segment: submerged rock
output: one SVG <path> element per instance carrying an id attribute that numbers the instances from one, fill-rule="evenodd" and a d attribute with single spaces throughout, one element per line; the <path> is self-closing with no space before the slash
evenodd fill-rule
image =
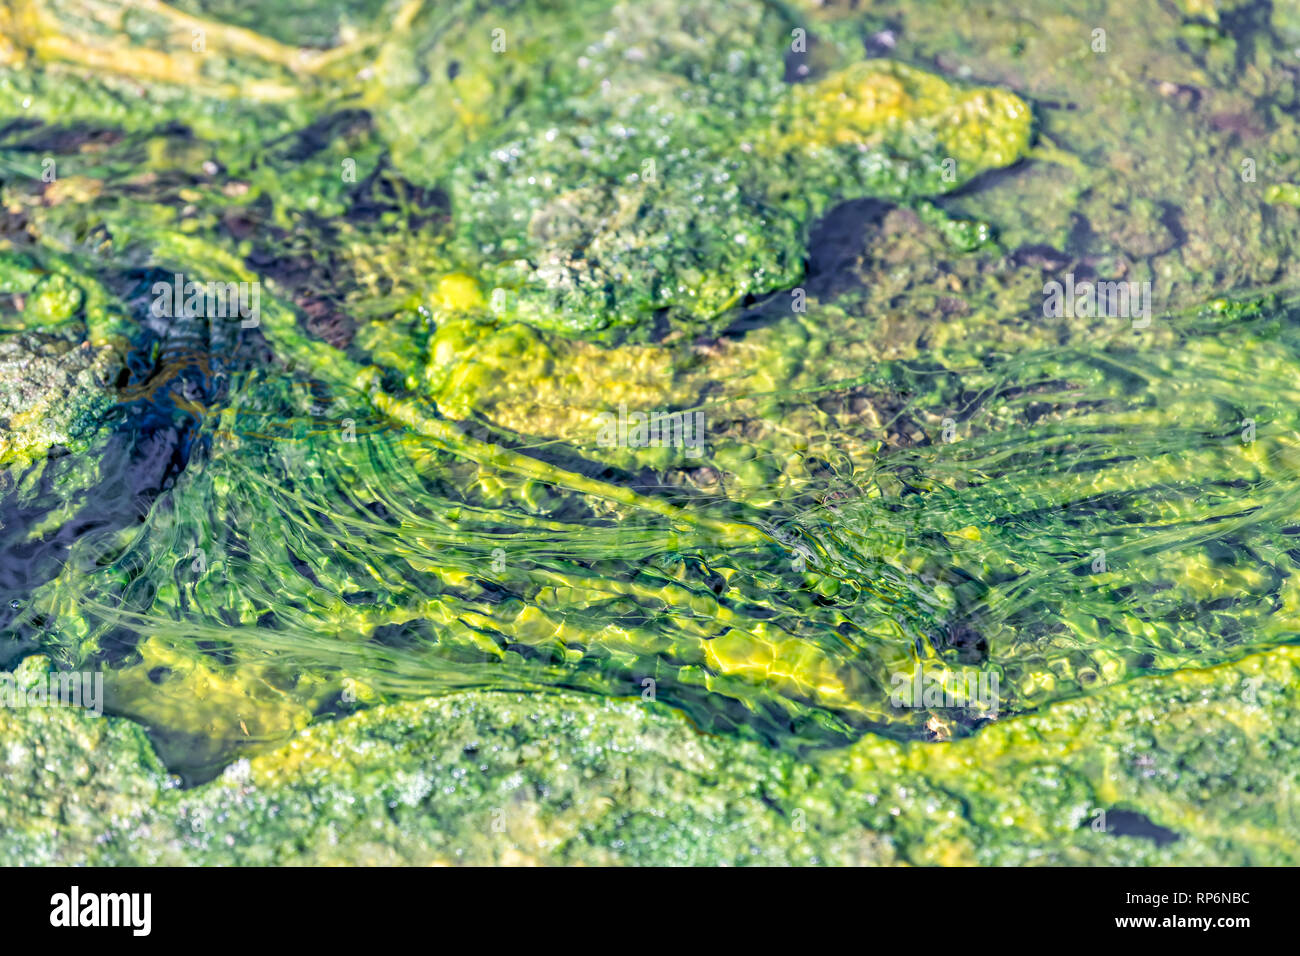
<path id="1" fill-rule="evenodd" d="M 0 251 L 0 466 L 8 472 L 32 465 L 56 447 L 80 453 L 104 423 L 116 401 L 112 385 L 124 362 L 121 350 L 88 330 L 87 297 L 76 280 L 63 272 L 46 269 L 30 258 Z"/>
<path id="2" fill-rule="evenodd" d="M 84 450 L 88 439 L 97 431 L 114 402 L 109 386 L 120 365 L 120 357 L 109 345 L 96 349 L 85 341 L 77 345 L 62 338 L 31 333 L 0 335 L 0 430 L 0 466 L 29 465 L 58 445 L 70 450 Z"/>

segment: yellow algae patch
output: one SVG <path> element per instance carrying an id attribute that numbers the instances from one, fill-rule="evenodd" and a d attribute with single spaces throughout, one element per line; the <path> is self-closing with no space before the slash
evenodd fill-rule
<path id="1" fill-rule="evenodd" d="M 866 713 L 861 696 L 846 685 L 842 671 L 837 661 L 808 641 L 792 638 L 781 640 L 767 640 L 755 634 L 734 629 L 704 644 L 705 659 L 709 668 L 718 674 L 768 685 L 783 695 L 815 702 L 819 705 L 862 714 Z"/>
<path id="2" fill-rule="evenodd" d="M 1216 0 L 1180 0 L 1180 4 L 1186 16 L 1193 18 L 1199 18 L 1211 23 L 1216 24 L 1220 23 Z"/>
<path id="3" fill-rule="evenodd" d="M 661 349 L 639 346 L 608 348 L 577 340 L 546 337 L 526 324 L 497 327 L 466 320 L 442 324 L 431 339 L 425 381 L 429 396 L 454 417 L 466 418 L 479 413 L 500 427 L 526 433 L 591 444 L 596 439 L 601 413 L 622 404 L 631 409 L 661 409 L 690 402 L 695 396 L 678 382 L 671 355 Z M 447 294 L 462 294 L 451 288 Z"/>
<path id="4" fill-rule="evenodd" d="M 462 273 L 453 273 L 440 278 L 436 287 L 429 297 L 430 304 L 433 308 L 453 312 L 466 312 L 482 307 L 484 300 L 476 279 Z"/>
<path id="5" fill-rule="evenodd" d="M 192 767 L 224 762 L 249 745 L 273 746 L 284 742 L 290 734 L 307 726 L 312 716 L 310 710 L 278 685 L 292 683 L 292 678 L 261 667 L 223 667 L 191 647 L 154 636 L 142 641 L 137 649 L 141 658 L 131 665 L 105 672 L 105 704 L 110 711 L 140 721 L 162 735 L 157 744 L 165 759 L 174 746 Z"/>
<path id="6" fill-rule="evenodd" d="M 240 27 L 188 14 L 155 0 L 139 0 L 133 3 L 79 4 L 71 17 L 58 4 L 35 0 L 19 0 L 0 12 L 0 63 L 24 63 L 29 57 L 46 62 L 61 62 L 71 67 L 162 83 L 186 85 L 220 97 L 273 102 L 296 98 L 301 92 L 292 75 L 312 73 L 374 42 L 376 36 L 362 37 L 327 52 L 311 51 L 285 44 Z M 227 82 L 220 74 L 225 62 L 239 62 L 243 75 L 238 82 Z"/>
<path id="7" fill-rule="evenodd" d="M 103 181 L 88 177 L 75 175 L 58 178 L 44 189 L 44 200 L 50 205 L 57 205 L 64 202 L 81 203 L 91 202 L 102 194 Z"/>
<path id="8" fill-rule="evenodd" d="M 892 61 L 871 60 L 857 63 L 814 84 L 794 86 L 773 144 L 783 152 L 808 150 L 837 145 L 901 145 L 909 140 L 926 147 L 931 139 L 958 164 L 953 177 L 969 178 L 971 169 L 1007 166 L 1028 152 L 1033 120 L 1029 106 L 1013 93 L 991 87 L 967 88 L 951 84 L 942 78 Z M 899 151 L 905 156 L 916 150 Z"/>

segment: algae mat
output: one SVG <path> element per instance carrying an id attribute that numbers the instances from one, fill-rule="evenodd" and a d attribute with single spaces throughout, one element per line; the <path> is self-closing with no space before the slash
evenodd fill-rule
<path id="1" fill-rule="evenodd" d="M 240 6 L 31 0 L 0 5 L 0 591 L 6 863 L 797 863 L 802 864 L 1295 863 L 1300 521 L 1300 173 L 1294 121 L 1300 18 L 1281 3 L 1036 3 L 964 17 L 962 4 L 487 2 Z"/>

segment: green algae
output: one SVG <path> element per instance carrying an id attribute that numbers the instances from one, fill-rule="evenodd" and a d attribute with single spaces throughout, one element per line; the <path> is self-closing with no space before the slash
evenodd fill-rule
<path id="1" fill-rule="evenodd" d="M 0 253 L 3 292 L 27 297 L 14 326 L 117 347 L 142 308 L 123 291 L 140 269 L 265 284 L 259 335 L 275 354 L 266 368 L 233 372 L 220 401 L 190 406 L 199 453 L 141 524 L 75 544 L 60 576 L 26 596 L 13 631 L 40 638 L 62 667 L 105 667 L 111 710 L 145 724 L 167 767 L 200 781 L 242 756 L 270 780 L 287 740 L 313 751 L 287 776 L 294 823 L 246 846 L 237 813 L 217 838 L 152 829 L 159 859 L 226 861 L 770 862 L 1291 861 L 1295 818 L 1288 802 L 1254 804 L 1189 737 L 1198 693 L 1213 695 L 1219 747 L 1259 744 L 1240 772 L 1288 788 L 1266 761 L 1287 751 L 1287 694 L 1271 689 L 1260 712 L 1236 706 L 1232 686 L 1293 665 L 1279 645 L 1295 640 L 1296 317 L 1285 256 L 1296 225 L 1267 179 L 1288 177 L 1286 129 L 1254 130 L 1286 100 L 1261 33 L 1243 54 L 1252 106 L 1231 90 L 1237 37 L 1209 29 L 1194 46 L 1159 42 L 1158 78 L 1133 69 L 1131 45 L 1096 60 L 1082 19 L 1042 10 L 1048 36 L 881 6 L 862 18 L 804 17 L 772 4 L 561 4 L 549 8 L 406 4 L 390 36 L 360 12 L 311 53 L 211 23 L 212 61 L 187 55 L 189 14 L 150 9 L 127 58 L 109 20 L 68 26 L 55 4 L 16 4 L 0 63 L 3 101 L 54 123 L 2 149 L 5 208 L 27 224 Z M 452 818 L 510 806 L 511 754 L 537 749 L 534 720 L 604 741 L 585 758 L 673 806 L 671 819 L 594 804 L 576 815 L 544 794 L 504 817 L 516 848 Z M 1040 307 L 1056 256 L 1086 273 L 1153 279 L 1158 307 L 1153 320 L 1047 318 Z M 707 453 L 688 463 L 671 448 L 606 448 L 597 438 L 599 415 L 620 407 L 704 411 Z M 450 755 L 497 724 L 516 728 L 479 787 L 431 811 L 432 780 L 393 734 L 409 734 Z M 892 677 L 917 673 L 998 677 L 999 706 L 894 707 Z M 846 199 L 881 213 L 832 271 L 804 264 L 811 237 Z M 1090 830 L 1088 804 L 1137 811 L 1185 836 L 1166 848 Z M 712 738 L 665 714 L 658 742 L 620 736 L 645 707 L 591 702 L 646 689 Z M 401 805 L 392 829 L 331 851 L 357 800 Z M 782 72 L 792 29 L 806 23 L 820 39 L 813 76 L 792 86 Z M 896 14 L 905 27 L 899 60 L 862 60 L 854 45 Z M 1121 150 L 1113 111 L 1129 110 L 1168 150 Z M 705 753 L 664 778 L 607 755 Z M 547 769 L 533 783 L 587 805 L 588 787 Z M 1242 139 L 1260 148 L 1259 182 L 1238 185 Z M 70 423 L 36 435 L 25 456 L 85 433 Z M 32 157 L 48 152 L 75 174 L 42 185 Z M 48 833 L 14 847 L 17 860 L 55 851 Z M 1167 733 L 1131 718 L 1169 700 Z M 220 818 L 197 789 L 183 820 Z M 816 839 L 781 823 L 798 809 L 815 818 Z M 1080 739 L 1104 739 L 1102 764 L 1075 754 Z M 373 763 L 353 767 L 370 735 L 387 742 Z M 1100 4 L 1113 35 L 1135 14 Z M 204 347 L 218 354 L 232 332 L 212 324 Z M 1067 75 L 1077 110 L 1050 105 Z M 127 108 L 132 83 L 150 89 L 147 109 Z M 705 787 L 736 794 L 734 807 L 704 802 Z M 240 763 L 211 792 L 243 788 Z M 1031 150 L 1030 100 L 1046 137 Z M 1193 775 L 1209 810 L 1188 809 Z M 1206 110 L 1188 123 L 1192 87 Z M 1030 157 L 1002 179 L 980 175 Z M 354 776 L 325 795 L 331 771 Z"/>
<path id="2" fill-rule="evenodd" d="M 10 71 L 14 97 L 39 116 L 50 110 L 60 121 L 93 119 L 138 132 L 177 119 L 210 140 L 215 160 L 247 190 L 245 204 L 271 191 L 279 218 L 288 208 L 338 216 L 345 184 L 372 171 L 379 160 L 375 147 L 317 150 L 271 177 L 248 161 L 252 137 L 267 143 L 307 124 L 304 111 L 329 109 L 327 96 L 342 104 L 385 102 L 375 122 L 396 167 L 413 182 L 445 188 L 456 211 L 443 256 L 501 294 L 495 310 L 536 325 L 588 333 L 612 326 L 643 326 L 660 309 L 679 319 L 711 320 L 733 303 L 798 283 L 809 225 L 834 202 L 865 195 L 916 200 L 954 190 L 987 170 L 1015 162 L 1029 151 L 1031 116 L 1027 104 L 1004 90 L 960 86 L 904 65 L 880 61 L 852 64 L 805 88 L 783 83 L 781 53 L 799 23 L 770 4 L 736 2 L 705 15 L 670 4 L 562 3 L 541 20 L 525 10 L 470 3 L 410 8 L 409 33 L 372 50 L 363 36 L 335 50 L 343 63 L 370 63 L 349 79 L 295 58 L 276 42 L 210 23 L 212 51 L 176 51 L 174 32 L 192 25 L 185 16 L 160 5 L 146 13 L 167 27 L 132 32 L 135 60 L 104 29 L 114 18 L 100 12 L 97 28 L 63 27 L 56 11 L 38 2 L 18 5 L 28 56 L 63 59 L 75 52 L 158 90 L 150 108 L 125 118 L 118 109 L 66 108 L 25 85 L 32 73 Z M 263 110 L 254 110 L 256 83 L 236 99 L 223 82 L 224 63 L 273 70 L 277 82 L 292 82 Z M 544 62 L 558 43 L 575 53 L 572 62 Z M 707 29 L 717 43 L 686 42 L 686 36 Z M 459 40 L 472 30 L 482 34 L 478 43 Z M 537 90 L 534 78 L 543 69 L 548 82 Z M 527 105 L 517 112 L 503 107 L 517 99 Z"/>
<path id="3" fill-rule="evenodd" d="M 5 776 L 23 784 L 0 808 L 0 851 L 4 858 L 39 863 L 107 865 L 172 864 L 702 864 L 1293 865 L 1296 860 L 1296 723 L 1284 716 L 1296 706 L 1298 660 L 1294 649 L 1279 649 L 1229 667 L 1143 680 L 999 724 L 978 737 L 940 745 L 869 740 L 807 763 L 736 739 L 701 735 L 662 705 L 567 695 L 474 692 L 379 708 L 304 731 L 280 749 L 230 766 L 220 778 L 195 789 L 177 790 L 136 725 L 67 708 L 3 711 Z M 1132 835 L 1117 823 L 1124 813 L 1142 815 L 1173 838 Z M 37 676 L 41 661 L 31 658 L 18 673 L 21 682 Z"/>
<path id="4" fill-rule="evenodd" d="M 379 417 L 349 419 L 347 398 L 332 421 L 312 412 L 321 400 L 307 389 L 251 380 L 213 432 L 213 453 L 177 483 L 185 509 L 155 509 L 119 558 L 87 576 L 80 561 L 40 593 L 29 613 L 78 623 L 63 630 L 69 662 L 98 659 L 123 627 L 152 634 L 109 680 L 111 707 L 144 718 L 158 733 L 207 742 L 167 749 L 171 763 L 200 773 L 242 751 L 283 740 L 305 713 L 330 711 L 349 680 L 385 697 L 474 686 L 575 687 L 609 694 L 632 693 L 649 677 L 660 695 L 709 730 L 747 733 L 788 746 L 838 743 L 872 731 L 933 737 L 969 733 L 989 718 L 973 710 L 900 709 L 890 703 L 891 675 L 915 671 L 997 674 L 1001 717 L 1153 672 L 1229 660 L 1292 639 L 1298 609 L 1289 521 L 1297 460 L 1294 395 L 1257 377 L 1265 350 L 1283 370 L 1297 362 L 1293 324 L 1276 322 L 1274 305 L 1208 310 L 1178 332 L 1181 364 L 1221 390 L 1191 398 L 1136 349 L 1021 351 L 1012 361 L 944 383 L 932 374 L 923 406 L 954 408 L 956 387 L 985 396 L 966 416 L 962 441 L 913 447 L 858 471 L 850 459 L 833 478 L 809 475 L 807 438 L 789 443 L 781 509 L 753 512 L 771 538 L 749 548 L 710 527 L 672 521 L 693 499 L 648 513 L 599 495 L 578 502 L 565 494 L 558 475 L 487 474 L 452 445 L 424 445 Z M 750 437 L 748 455 L 727 463 L 725 445 L 708 460 L 725 473 L 777 452 L 776 442 Z M 1044 383 L 1030 394 L 999 394 L 1006 380 Z M 1053 411 L 1028 424 L 1023 413 L 1029 397 Z M 1236 415 L 1259 416 L 1249 442 Z M 904 373 L 903 363 L 884 363 L 883 375 Z"/>

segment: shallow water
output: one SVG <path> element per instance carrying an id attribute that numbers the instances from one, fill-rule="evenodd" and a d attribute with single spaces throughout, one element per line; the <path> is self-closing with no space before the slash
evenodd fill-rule
<path id="1" fill-rule="evenodd" d="M 1151 36 L 1156 78 L 1139 74 L 1121 47 L 1106 61 L 1077 36 L 1072 59 L 1035 73 L 1060 41 L 1049 29 L 1024 52 L 1017 24 L 994 40 L 929 8 L 818 16 L 806 71 L 780 53 L 793 20 L 758 4 L 718 4 L 708 16 L 657 3 L 645 23 L 611 5 L 575 3 L 554 14 L 509 12 L 542 45 L 596 7 L 609 31 L 566 46 L 624 84 L 616 93 L 565 65 L 540 89 L 524 80 L 536 59 L 497 62 L 471 45 L 447 68 L 440 31 L 474 12 L 419 12 L 407 31 L 364 31 L 371 73 L 303 72 L 211 31 L 227 67 L 298 91 L 231 98 L 148 31 L 130 40 L 169 51 L 163 78 L 66 75 L 33 58 L 5 66 L 5 117 L 35 94 L 45 112 L 0 128 L 6 261 L 83 283 L 83 309 L 44 333 L 118 349 L 122 367 L 93 426 L 5 473 L 0 580 L 6 665 L 40 649 L 63 670 L 104 670 L 108 711 L 143 723 L 168 768 L 199 784 L 242 756 L 273 750 L 300 729 L 385 702 L 470 690 L 554 690 L 663 702 L 706 731 L 805 757 L 872 736 L 937 743 L 1136 679 L 1225 664 L 1296 640 L 1300 551 L 1300 310 L 1290 263 L 1297 211 L 1264 194 L 1289 174 L 1284 94 L 1294 97 L 1281 18 L 1173 16 Z M 998 89 L 966 103 L 979 171 L 948 181 L 933 130 L 902 135 L 871 111 L 840 120 L 831 104 L 887 75 L 856 72 L 865 53 L 927 70 L 908 108 L 921 117 L 978 81 Z M 157 315 L 153 287 L 176 274 L 261 285 L 261 321 Z M 1105 317 L 1046 314 L 1047 284 L 1123 279 L 1148 285 L 1150 313 Z M 619 410 L 702 415 L 702 449 L 601 442 L 601 416 Z M 887 150 L 845 160 L 805 145 L 879 128 L 890 130 Z M 158 83 L 148 109 L 121 113 L 117 81 Z M 675 17 L 717 21 L 715 46 L 662 28 Z M 14 336 L 33 290 L 13 286 L 0 304 Z M 1020 97 L 1034 116 L 1032 148 L 1010 126 Z M 89 49 L 109 41 L 37 4 Z M 656 201 L 596 175 L 632 169 Z M 573 132 L 572 152 L 547 152 L 548 124 Z M 1237 181 L 1242 150 L 1260 154 L 1260 180 Z M 53 156 L 67 173 L 42 184 L 40 160 Z M 744 59 L 743 36 L 777 37 Z M 1188 169 L 1156 180 L 1160 155 Z M 659 96 L 691 120 L 662 119 Z M 193 4 L 215 23 L 238 13 Z M 1204 260 L 1217 235 L 1223 263 Z M 64 83 L 83 98 L 55 102 Z"/>

